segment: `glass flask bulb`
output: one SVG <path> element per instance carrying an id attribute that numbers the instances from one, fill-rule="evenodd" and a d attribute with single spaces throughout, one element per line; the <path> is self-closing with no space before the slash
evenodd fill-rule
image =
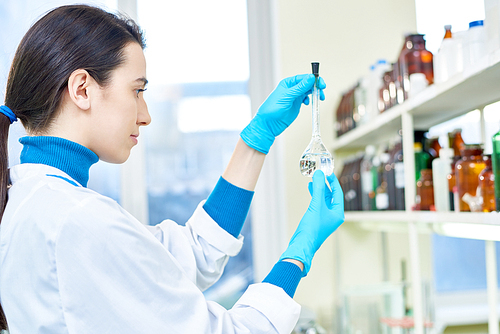
<path id="1" fill-rule="evenodd" d="M 332 156 L 323 143 L 321 139 L 320 130 L 320 116 L 319 111 L 320 91 L 318 87 L 319 81 L 319 77 L 318 73 L 315 73 L 313 64 L 313 72 L 316 77 L 315 83 L 312 92 L 312 138 L 309 144 L 303 153 L 299 162 L 301 174 L 308 177 L 312 177 L 314 173 L 317 169 L 322 170 L 325 176 L 331 175 L 334 168 L 334 164 Z"/>

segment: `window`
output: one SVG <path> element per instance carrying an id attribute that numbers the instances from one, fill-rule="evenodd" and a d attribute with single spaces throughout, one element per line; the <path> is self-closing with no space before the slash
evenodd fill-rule
<path id="1" fill-rule="evenodd" d="M 145 96 L 152 119 L 152 124 L 142 130 L 145 142 L 146 177 L 150 224 L 154 225 L 168 218 L 182 225 L 186 222 L 200 202 L 208 197 L 228 162 L 239 137 L 239 133 L 251 118 L 250 100 L 248 94 L 249 69 L 246 4 L 244 0 L 220 0 L 207 2 L 202 0 L 168 1 L 138 0 L 139 23 L 145 32 L 147 43 L 146 54 L 149 86 Z M 207 298 L 215 299 L 229 308 L 253 279 L 250 224 L 247 220 L 242 233 L 245 237 L 244 246 L 240 254 L 229 262 L 220 281 L 206 292 Z"/>

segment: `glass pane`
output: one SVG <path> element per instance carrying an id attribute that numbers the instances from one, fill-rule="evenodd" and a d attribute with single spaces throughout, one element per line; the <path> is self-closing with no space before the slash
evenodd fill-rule
<path id="1" fill-rule="evenodd" d="M 208 197 L 228 163 L 241 131 L 251 118 L 250 103 L 248 95 L 249 66 L 246 12 L 246 0 L 221 0 L 208 2 L 203 0 L 169 1 L 138 0 L 139 23 L 145 32 L 147 41 L 146 55 L 149 86 L 145 96 L 153 122 L 142 130 L 145 140 L 146 161 L 150 224 L 154 225 L 165 219 L 171 219 L 180 224 L 185 224 L 199 203 Z M 245 237 L 244 247 L 238 256 L 230 260 L 219 283 L 206 292 L 207 298 L 216 300 L 229 308 L 253 279 L 250 224 L 248 220 L 242 232 Z"/>
<path id="2" fill-rule="evenodd" d="M 469 22 L 480 20 L 484 20 L 485 15 L 484 8 L 484 0 L 415 0 L 417 25 L 417 29 L 418 33 L 425 34 L 426 44 L 426 48 L 434 54 L 438 51 L 439 47 L 444 36 L 444 25 L 452 25 L 452 32 L 455 32 L 467 30 Z"/>

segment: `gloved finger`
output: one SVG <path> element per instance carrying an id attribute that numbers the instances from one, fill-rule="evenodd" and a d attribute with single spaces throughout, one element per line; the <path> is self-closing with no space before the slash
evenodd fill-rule
<path id="1" fill-rule="evenodd" d="M 308 77 L 312 75 L 313 74 L 299 74 L 301 75 L 296 75 L 292 77 L 288 77 L 280 81 L 280 85 L 287 88 L 290 88 L 300 83 L 303 79 Z"/>
<path id="2" fill-rule="evenodd" d="M 314 172 L 313 177 L 313 186 L 312 201 L 319 200 L 323 200 L 326 186 L 324 173 L 320 170 L 319 169 Z"/>
<path id="3" fill-rule="evenodd" d="M 318 88 L 322 90 L 326 88 L 326 84 L 321 76 L 320 78 L 319 76 L 318 84 Z"/>
<path id="4" fill-rule="evenodd" d="M 308 93 L 312 88 L 314 84 L 315 80 L 315 78 L 313 74 L 309 74 L 311 75 L 308 75 L 304 78 L 298 83 L 292 87 L 289 88 L 288 93 L 291 96 L 299 97 L 300 96 Z"/>
<path id="5" fill-rule="evenodd" d="M 320 100 L 323 101 L 325 100 L 325 95 L 323 91 L 324 90 L 320 90 Z"/>
<path id="6" fill-rule="evenodd" d="M 307 96 L 306 96 L 303 101 L 302 103 L 306 105 L 309 105 L 310 101 L 309 97 Z"/>
<path id="7" fill-rule="evenodd" d="M 313 195 L 313 182 L 309 182 L 308 185 L 308 189 L 311 196 Z"/>
<path id="8" fill-rule="evenodd" d="M 336 175 L 333 173 L 328 176 L 327 177 L 328 183 L 329 181 L 329 183 L 331 187 L 335 179 L 337 179 Z"/>

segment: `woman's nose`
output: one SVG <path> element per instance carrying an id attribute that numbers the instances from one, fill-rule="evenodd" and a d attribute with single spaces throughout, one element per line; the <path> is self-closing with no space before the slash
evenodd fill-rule
<path id="1" fill-rule="evenodd" d="M 146 126 L 150 124 L 151 122 L 151 116 L 150 116 L 146 102 L 145 101 L 142 107 L 141 105 L 140 111 L 139 109 L 137 123 L 141 126 Z"/>

